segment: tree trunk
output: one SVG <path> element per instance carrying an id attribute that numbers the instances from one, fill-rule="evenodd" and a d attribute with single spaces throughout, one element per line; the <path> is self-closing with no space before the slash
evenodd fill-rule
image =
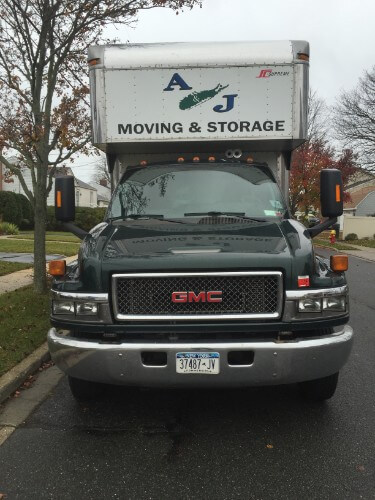
<path id="1" fill-rule="evenodd" d="M 38 182 L 37 189 L 37 193 L 35 193 L 35 209 L 34 244 L 34 288 L 35 292 L 40 294 L 47 292 L 46 267 L 45 242 L 46 232 L 47 209 L 46 202 L 46 188 Z"/>

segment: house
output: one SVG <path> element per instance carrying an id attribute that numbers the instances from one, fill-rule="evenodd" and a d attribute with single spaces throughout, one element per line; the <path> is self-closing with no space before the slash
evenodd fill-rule
<path id="1" fill-rule="evenodd" d="M 351 201 L 344 203 L 344 215 L 365 216 L 371 216 L 375 214 L 375 175 L 371 172 L 361 170 L 351 179 L 351 183 L 345 189 L 350 193 Z"/>
<path id="2" fill-rule="evenodd" d="M 373 238 L 375 231 L 375 217 L 370 217 L 375 215 L 375 174 L 361 169 L 355 177 L 351 179 L 351 184 L 347 186 L 347 191 L 350 193 L 351 201 L 344 203 L 344 213 L 342 221 L 343 237 L 350 233 L 354 233 L 360 238 L 368 237 Z"/>
<path id="3" fill-rule="evenodd" d="M 97 190 L 92 186 L 82 181 L 75 177 L 75 207 L 98 207 L 97 194 Z"/>
<path id="4" fill-rule="evenodd" d="M 54 178 L 63 175 L 73 175 L 75 178 L 75 202 L 77 207 L 91 207 L 104 206 L 102 205 L 98 205 L 97 194 L 97 189 L 75 177 L 71 168 L 69 167 L 61 167 L 57 169 Z M 17 193 L 25 194 L 18 177 L 14 175 L 10 178 L 10 182 L 5 182 L 4 177 L 6 174 L 7 170 L 4 165 L 0 164 L 0 190 L 9 191 Z M 28 188 L 32 192 L 33 190 L 32 183 L 31 172 L 27 167 L 23 167 L 22 169 L 25 182 Z M 54 206 L 54 180 L 53 178 L 52 188 L 47 199 L 47 206 Z"/>
<path id="5" fill-rule="evenodd" d="M 367 186 L 350 193 L 351 197 L 351 201 L 344 204 L 344 215 L 363 216 L 371 216 L 375 215 L 375 181 L 373 186 Z"/>
<path id="6" fill-rule="evenodd" d="M 107 183 L 106 179 L 101 179 L 99 183 L 95 182 L 91 182 L 93 183 L 89 184 L 97 190 L 97 206 L 100 207 L 107 207 L 109 204 L 111 197 L 111 190 Z"/>

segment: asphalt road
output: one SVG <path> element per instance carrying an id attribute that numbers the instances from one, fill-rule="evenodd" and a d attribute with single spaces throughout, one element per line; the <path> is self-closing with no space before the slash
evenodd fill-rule
<path id="1" fill-rule="evenodd" d="M 351 292 L 351 324 L 355 330 L 356 338 L 350 361 L 341 372 L 338 390 L 334 398 L 321 406 L 300 400 L 294 386 L 230 391 L 159 391 L 114 389 L 107 399 L 91 405 L 79 405 L 73 401 L 65 377 L 51 395 L 0 448 L 0 493 L 7 493 L 7 499 L 152 499 L 229 499 L 233 498 L 252 499 L 375 499 L 375 264 L 351 257 L 348 275 Z"/>

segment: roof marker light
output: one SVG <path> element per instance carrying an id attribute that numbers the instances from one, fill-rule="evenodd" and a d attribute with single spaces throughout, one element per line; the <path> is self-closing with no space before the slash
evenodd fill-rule
<path id="1" fill-rule="evenodd" d="M 183 157 L 180 157 L 176 160 L 180 163 L 181 163 L 185 161 Z"/>
<path id="2" fill-rule="evenodd" d="M 247 156 L 246 162 L 249 163 L 253 163 L 254 161 L 254 160 L 250 155 L 248 158 Z"/>
<path id="3" fill-rule="evenodd" d="M 217 159 L 213 156 L 209 156 L 208 159 L 209 162 L 213 162 Z"/>
<path id="4" fill-rule="evenodd" d="M 90 66 L 94 66 L 100 63 L 100 58 L 93 58 L 88 61 L 88 65 Z"/>
<path id="5" fill-rule="evenodd" d="M 193 162 L 199 162 L 200 161 L 200 157 L 196 156 L 194 157 L 193 158 Z"/>
<path id="6" fill-rule="evenodd" d="M 309 55 L 304 53 L 298 53 L 297 55 L 297 59 L 303 60 L 305 61 L 309 61 Z"/>
<path id="7" fill-rule="evenodd" d="M 141 167 L 142 166 L 146 166 L 147 165 L 147 161 L 143 160 L 140 162 Z"/>

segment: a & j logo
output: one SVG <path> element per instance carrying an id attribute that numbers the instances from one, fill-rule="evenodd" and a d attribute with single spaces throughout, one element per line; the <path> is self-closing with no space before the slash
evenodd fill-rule
<path id="1" fill-rule="evenodd" d="M 217 86 L 211 89 L 200 91 L 194 91 L 186 96 L 180 101 L 179 106 L 180 110 L 187 110 L 200 105 L 216 96 L 230 85 L 223 85 L 219 83 Z M 193 90 L 177 72 L 172 77 L 167 87 L 162 90 L 165 91 L 174 91 L 175 87 L 179 87 L 179 90 Z M 214 106 L 213 109 L 215 112 L 222 113 L 230 111 L 234 107 L 235 99 L 239 94 L 227 94 L 222 96 L 226 101 L 225 106 L 221 104 Z"/>

